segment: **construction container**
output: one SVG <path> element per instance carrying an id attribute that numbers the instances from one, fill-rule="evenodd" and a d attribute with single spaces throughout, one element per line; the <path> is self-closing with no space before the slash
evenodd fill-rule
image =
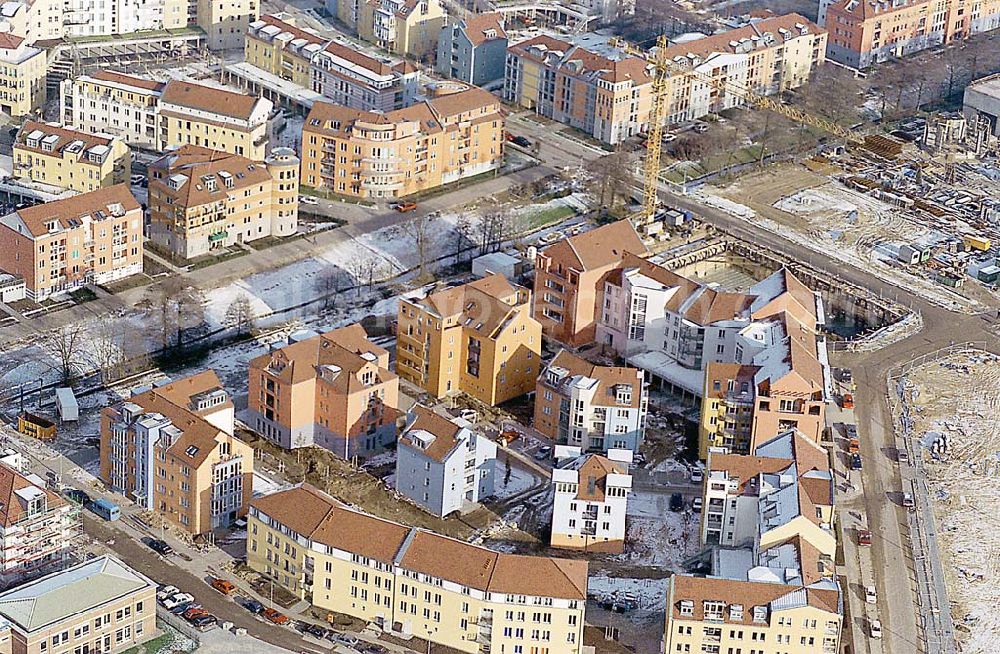
<path id="1" fill-rule="evenodd" d="M 963 238 L 963 244 L 968 251 L 973 249 L 985 252 L 989 250 L 991 245 L 989 239 L 978 235 L 965 235 Z"/>
<path id="2" fill-rule="evenodd" d="M 18 432 L 24 435 L 45 441 L 50 441 L 55 439 L 56 435 L 56 424 L 46 418 L 24 411 L 19 414 L 18 419 Z"/>
<path id="3" fill-rule="evenodd" d="M 65 387 L 56 388 L 56 407 L 62 422 L 74 422 L 79 420 L 79 409 L 77 401 L 71 388 Z"/>
<path id="4" fill-rule="evenodd" d="M 977 273 L 978 280 L 987 284 L 992 284 L 997 282 L 1000 277 L 1000 266 L 992 265 L 980 269 Z"/>
<path id="5" fill-rule="evenodd" d="M 912 265 L 920 262 L 922 254 L 921 250 L 908 244 L 900 246 L 897 257 L 901 262 Z"/>

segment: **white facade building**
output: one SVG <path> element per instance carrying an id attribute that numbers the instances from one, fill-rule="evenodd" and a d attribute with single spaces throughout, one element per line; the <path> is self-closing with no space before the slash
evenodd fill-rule
<path id="1" fill-rule="evenodd" d="M 534 411 L 534 427 L 555 441 L 578 447 L 585 451 L 607 451 L 614 448 L 637 451 L 643 440 L 648 399 L 642 371 L 634 368 L 595 365 L 563 349 L 542 372 L 536 383 L 536 401 Z"/>
<path id="2" fill-rule="evenodd" d="M 66 125 L 85 132 L 110 135 L 120 138 L 130 145 L 153 149 L 158 148 L 161 141 L 161 126 L 158 118 L 159 102 L 164 87 L 163 83 L 110 71 L 98 71 L 90 75 L 85 75 L 64 80 L 60 85 L 62 122 Z"/>
<path id="3" fill-rule="evenodd" d="M 459 419 L 449 419 L 417 404 L 411 412 L 406 430 L 399 436 L 396 466 L 396 487 L 398 491 L 429 511 L 442 517 L 470 506 L 494 494 L 497 446 L 494 442 L 472 430 L 469 422 Z"/>
<path id="4" fill-rule="evenodd" d="M 632 476 L 627 472 L 633 456 L 630 450 L 609 450 L 607 457 L 596 454 L 582 454 L 579 447 L 557 445 L 556 452 L 557 466 L 552 470 L 553 502 L 551 544 L 556 547 L 602 552 L 619 553 L 624 550 L 627 504 L 632 485 Z"/>

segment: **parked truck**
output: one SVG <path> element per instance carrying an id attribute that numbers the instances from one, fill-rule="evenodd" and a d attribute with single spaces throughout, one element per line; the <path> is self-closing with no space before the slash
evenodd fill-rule
<path id="1" fill-rule="evenodd" d="M 963 244 L 966 250 L 977 250 L 985 252 L 990 250 L 991 244 L 989 239 L 978 235 L 965 235 L 963 238 Z"/>

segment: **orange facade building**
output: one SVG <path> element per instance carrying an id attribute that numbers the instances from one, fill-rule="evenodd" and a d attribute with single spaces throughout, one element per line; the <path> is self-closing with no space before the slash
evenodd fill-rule
<path id="1" fill-rule="evenodd" d="M 306 186 L 348 196 L 367 198 L 399 198 L 499 168 L 502 163 L 504 123 L 499 99 L 482 89 L 472 87 L 386 113 L 368 112 L 329 103 L 315 103 L 303 127 L 301 183 Z"/>
<path id="2" fill-rule="evenodd" d="M 594 341 L 596 330 L 595 318 L 599 315 L 598 296 L 603 288 L 605 275 L 620 266 L 623 253 L 644 254 L 648 251 L 629 220 L 621 220 L 557 242 L 537 254 L 535 271 L 533 317 L 540 323 L 546 336 L 569 345 L 577 346 Z"/>
<path id="3" fill-rule="evenodd" d="M 389 352 L 370 341 L 361 325 L 356 324 L 294 342 L 250 361 L 247 424 L 264 437 L 287 449 L 317 445 L 324 447 L 345 458 L 372 455 L 396 440 L 398 411 L 398 376 L 389 370 Z"/>
<path id="4" fill-rule="evenodd" d="M 957 42 L 976 34 L 1000 28 L 1000 0 L 981 0 L 973 2 L 965 0 L 820 0 L 819 21 L 829 32 L 827 56 L 834 61 L 857 68 L 864 68 L 891 58 L 901 57 L 923 49 Z"/>
<path id="5" fill-rule="evenodd" d="M 120 184 L 55 201 L 19 209 L 0 218 L 0 269 L 24 277 L 28 298 L 38 301 L 91 284 L 108 283 L 143 271 L 143 211 L 126 184 Z"/>

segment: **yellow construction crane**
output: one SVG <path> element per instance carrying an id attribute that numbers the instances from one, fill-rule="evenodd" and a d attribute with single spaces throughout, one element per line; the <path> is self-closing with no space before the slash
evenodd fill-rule
<path id="1" fill-rule="evenodd" d="M 760 94 L 728 81 L 716 79 L 710 75 L 681 66 L 668 58 L 666 54 L 668 43 L 666 36 L 661 35 L 656 41 L 656 51 L 652 59 L 655 69 L 652 92 L 652 103 L 647 130 L 646 154 L 644 162 L 644 180 L 643 209 L 638 222 L 644 224 L 651 222 L 655 217 L 658 204 L 658 193 L 663 132 L 668 100 L 667 94 L 669 77 L 674 73 L 706 82 L 716 88 L 741 97 L 752 107 L 772 111 L 793 121 L 823 130 L 845 140 L 854 145 L 864 145 L 866 140 L 831 120 L 813 115 L 796 107 L 784 104 L 780 100 Z M 650 56 L 630 44 L 620 41 L 616 41 L 625 51 L 648 60 Z"/>

